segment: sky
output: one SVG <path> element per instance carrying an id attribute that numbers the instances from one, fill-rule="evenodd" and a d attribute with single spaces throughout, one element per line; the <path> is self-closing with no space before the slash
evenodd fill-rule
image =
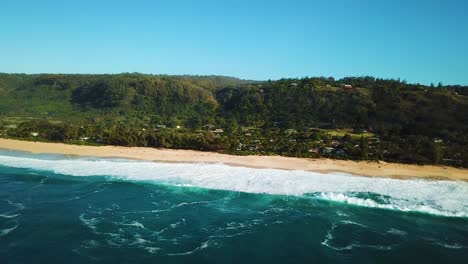
<path id="1" fill-rule="evenodd" d="M 332 76 L 336 78 L 369 75 L 384 78 L 400 78 L 412 83 L 436 83 L 468 85 L 468 0 L 314 0 L 131 0 L 1 0 L 0 11 L 0 72 L 15 73 L 109 73 L 136 72 L 157 74 L 223 75 L 255 80 L 260 80 L 314 76 Z"/>

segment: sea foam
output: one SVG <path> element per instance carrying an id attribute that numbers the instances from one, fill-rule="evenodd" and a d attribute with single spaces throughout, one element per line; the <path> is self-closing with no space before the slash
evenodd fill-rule
<path id="1" fill-rule="evenodd" d="M 146 181 L 162 184 L 244 192 L 300 196 L 307 195 L 319 199 L 360 206 L 393 210 L 419 212 L 443 216 L 458 217 L 468 217 L 468 183 L 459 181 L 423 180 L 405 180 L 385 178 L 376 178 L 352 176 L 341 173 L 331 173 L 327 174 L 295 170 L 259 169 L 229 166 L 224 164 L 186 163 L 170 163 L 90 158 L 68 159 L 64 157 L 53 159 L 43 158 L 39 155 L 27 156 L 0 155 L 0 165 L 11 167 L 48 171 L 60 174 L 75 176 L 107 176 L 117 180 Z M 367 196 L 359 194 L 372 194 Z"/>

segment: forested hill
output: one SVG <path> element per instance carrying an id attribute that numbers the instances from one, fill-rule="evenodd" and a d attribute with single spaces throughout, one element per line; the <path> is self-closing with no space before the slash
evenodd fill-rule
<path id="1" fill-rule="evenodd" d="M 99 142 L 123 145 L 136 145 L 212 149 L 231 151 L 241 151 L 244 144 L 250 152 L 273 153 L 298 156 L 323 155 L 345 158 L 381 159 L 425 163 L 438 163 L 442 161 L 456 165 L 464 164 L 468 142 L 468 87 L 456 86 L 408 84 L 404 81 L 379 79 L 368 77 L 345 78 L 338 80 L 331 78 L 309 78 L 259 82 L 219 76 L 176 76 L 129 74 L 105 75 L 0 74 L 0 111 L 3 136 L 31 137 L 31 131 L 38 131 L 38 138 L 57 141 L 75 141 L 82 137 L 77 134 L 53 133 L 47 130 L 55 129 L 70 130 L 77 126 L 95 128 L 87 133 Z M 371 138 L 391 145 L 378 144 L 379 152 L 368 146 Z M 155 131 L 157 140 L 148 140 L 148 134 L 141 135 L 143 131 Z M 195 144 L 189 135 L 202 135 L 205 139 Z M 345 143 L 357 145 L 358 155 L 345 147 Z M 118 141 L 110 131 L 119 131 Z M 182 137 L 177 144 L 172 141 L 174 137 Z M 209 132 L 216 127 L 224 132 Z M 365 147 L 367 153 L 361 153 Z"/>

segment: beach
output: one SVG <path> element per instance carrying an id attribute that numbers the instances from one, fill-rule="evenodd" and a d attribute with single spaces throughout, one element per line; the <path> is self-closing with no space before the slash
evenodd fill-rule
<path id="1" fill-rule="evenodd" d="M 294 170 L 300 170 L 324 173 L 339 172 L 362 176 L 375 177 L 386 177 L 406 179 L 413 178 L 439 179 L 468 181 L 468 169 L 456 168 L 445 166 L 421 165 L 415 165 L 380 162 L 355 161 L 324 159 L 317 159 L 299 158 L 276 156 L 260 156 L 256 155 L 244 156 L 231 155 L 212 152 L 208 152 L 188 150 L 161 149 L 142 147 L 98 146 L 92 146 L 74 145 L 59 143 L 51 143 L 24 141 L 8 139 L 0 139 L 0 149 L 3 149 L 36 153 L 42 153 L 83 156 L 133 159 L 160 162 L 217 163 L 222 163 L 227 165 L 257 168 L 264 168 Z"/>

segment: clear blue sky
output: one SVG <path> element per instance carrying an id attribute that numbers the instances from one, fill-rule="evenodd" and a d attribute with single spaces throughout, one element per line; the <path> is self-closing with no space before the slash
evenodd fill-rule
<path id="1" fill-rule="evenodd" d="M 160 74 L 210 74 L 234 76 L 249 79 L 277 79 L 283 77 L 326 76 L 342 77 L 347 76 L 368 75 L 406 79 L 410 82 L 456 84 L 468 84 L 468 0 L 458 0 L 272 0 L 90 0 L 2 0 L 0 7 L 0 72 L 45 73 L 107 73 L 136 72 Z"/>

